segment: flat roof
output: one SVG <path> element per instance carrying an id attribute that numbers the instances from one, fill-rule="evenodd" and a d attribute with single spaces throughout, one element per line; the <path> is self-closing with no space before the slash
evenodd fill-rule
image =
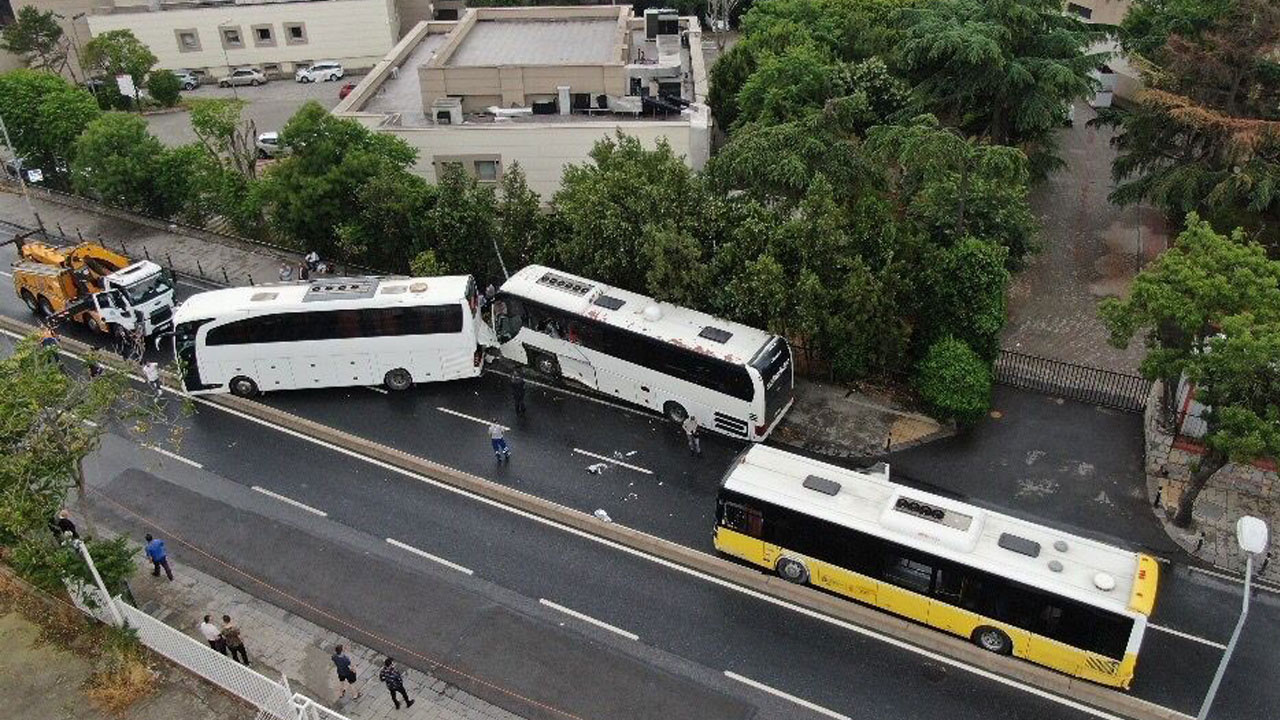
<path id="1" fill-rule="evenodd" d="M 431 60 L 448 39 L 448 33 L 427 33 L 421 40 L 403 59 L 394 75 L 387 75 L 372 96 L 359 110 L 365 112 L 392 113 L 405 113 L 407 124 L 422 124 L 427 121 L 423 112 L 421 89 L 418 68 Z"/>
<path id="2" fill-rule="evenodd" d="M 395 277 L 326 277 L 318 279 L 229 288 L 194 294 L 180 304 L 175 312 L 175 323 L 206 318 L 236 312 L 248 312 L 259 309 L 269 309 L 275 312 L 293 310 L 302 311 L 345 308 L 350 304 L 367 305 L 370 298 L 377 297 L 376 306 L 415 305 L 432 302 L 455 302 L 465 298 L 470 276 L 442 276 L 421 278 Z"/>
<path id="3" fill-rule="evenodd" d="M 618 29 L 617 18 L 549 19 L 481 19 L 474 23 L 444 65 L 450 67 L 498 66 L 505 65 L 558 65 L 599 64 L 618 60 L 612 55 Z"/>
<path id="4" fill-rule="evenodd" d="M 742 454 L 725 477 L 724 487 L 770 503 L 886 539 L 962 564 L 989 569 L 1016 581 L 1120 614 L 1136 614 L 1129 604 L 1140 562 L 1137 553 L 890 482 L 886 465 L 883 474 L 850 470 L 762 445 L 755 445 Z M 899 508 L 904 498 L 907 503 L 922 503 L 935 512 L 946 513 L 946 520 L 936 521 Z M 833 496 L 807 486 L 806 479 L 812 476 L 839 483 L 839 489 Z M 1038 544 L 1038 554 L 1034 557 L 1008 548 L 1008 536 Z M 1094 582 L 1099 573 L 1105 573 L 1115 585 L 1105 591 Z M 1056 562 L 1062 570 L 1056 572 L 1049 566 Z"/>
<path id="5" fill-rule="evenodd" d="M 650 297 L 607 285 L 544 266 L 530 265 L 512 275 L 502 286 L 501 290 L 559 309 L 667 342 L 735 364 L 746 364 L 776 336 L 766 331 L 722 319 L 691 309 L 657 301 Z M 700 335 L 706 328 L 713 328 L 729 333 L 729 337 L 722 343 Z M 616 300 L 614 310 L 598 301 L 602 296 Z M 644 312 L 651 307 L 656 308 L 659 315 L 655 320 Z"/>

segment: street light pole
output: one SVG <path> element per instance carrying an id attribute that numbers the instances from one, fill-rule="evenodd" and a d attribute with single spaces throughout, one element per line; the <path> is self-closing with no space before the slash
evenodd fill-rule
<path id="1" fill-rule="evenodd" d="M 44 225 L 31 200 L 25 179 L 26 170 L 22 159 L 11 142 L 3 116 L 0 114 L 0 132 L 3 136 L 6 146 L 14 156 L 18 179 L 22 193 L 29 210 L 33 216 L 41 234 L 47 238 Z"/>
<path id="2" fill-rule="evenodd" d="M 224 55 L 224 61 L 227 65 L 227 70 L 228 82 L 233 92 L 233 97 L 238 101 L 238 91 L 234 80 L 231 76 L 233 71 L 229 60 L 229 56 L 225 39 L 222 34 L 223 27 L 230 25 L 232 19 L 228 19 L 218 24 L 219 34 L 219 39 Z"/>
<path id="3" fill-rule="evenodd" d="M 1266 524 L 1258 518 L 1250 516 L 1243 516 L 1237 522 L 1237 541 L 1246 554 L 1246 566 L 1241 614 L 1235 627 L 1198 714 L 1196 720 L 1206 720 L 1210 709 L 1247 618 L 1250 600 L 1253 555 L 1266 551 L 1268 534 Z"/>
<path id="4" fill-rule="evenodd" d="M 102 595 L 103 600 L 109 609 L 117 627 L 125 628 L 125 621 L 104 583 L 86 546 L 80 539 L 73 539 L 72 543 L 84 558 L 96 585 Z"/>

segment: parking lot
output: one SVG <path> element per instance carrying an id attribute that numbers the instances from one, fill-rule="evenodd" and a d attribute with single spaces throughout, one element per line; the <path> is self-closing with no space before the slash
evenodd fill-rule
<path id="1" fill-rule="evenodd" d="M 339 101 L 338 92 L 346 82 L 359 82 L 360 78 L 348 72 L 345 78 L 335 82 L 298 83 L 290 79 L 273 80 L 257 87 L 220 88 L 214 85 L 204 85 L 193 91 L 183 93 L 184 98 L 238 98 L 247 102 L 244 116 L 253 120 L 257 132 L 279 131 L 292 115 L 305 103 L 312 100 L 319 102 L 327 109 L 332 109 Z M 196 137 L 190 126 L 189 112 L 181 112 L 151 115 L 146 118 L 151 132 L 167 145 L 179 145 L 196 141 Z"/>

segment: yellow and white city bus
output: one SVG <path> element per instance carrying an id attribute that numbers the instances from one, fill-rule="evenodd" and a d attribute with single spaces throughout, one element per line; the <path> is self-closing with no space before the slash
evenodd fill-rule
<path id="1" fill-rule="evenodd" d="M 969 639 L 988 651 L 1019 657 L 1093 682 L 1127 688 L 1131 681 L 1158 583 L 1158 567 L 1154 558 L 890 482 L 888 466 L 882 463 L 861 471 L 849 470 L 764 446 L 753 446 L 739 455 L 725 476 L 718 494 L 714 543 L 717 550 L 773 571 L 788 581 L 816 586 Z"/>

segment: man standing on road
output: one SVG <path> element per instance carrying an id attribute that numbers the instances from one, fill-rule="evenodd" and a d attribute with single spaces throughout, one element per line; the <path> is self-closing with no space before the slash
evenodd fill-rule
<path id="1" fill-rule="evenodd" d="M 282 261 L 279 268 L 278 275 L 280 282 L 290 282 L 293 278 L 293 267 L 286 261 Z"/>
<path id="2" fill-rule="evenodd" d="M 696 419 L 691 415 L 687 415 L 681 425 L 687 437 L 688 445 L 691 453 L 698 456 L 701 456 L 700 439 L 698 435 L 699 425 Z"/>
<path id="3" fill-rule="evenodd" d="M 199 631 L 206 640 L 211 648 L 219 652 L 225 656 L 227 653 L 227 647 L 222 635 L 218 628 L 211 621 L 211 615 L 205 614 L 199 626 Z"/>
<path id="4" fill-rule="evenodd" d="M 157 399 L 162 396 L 160 373 L 158 365 L 154 360 L 143 365 L 143 375 L 146 382 L 154 391 Z"/>
<path id="5" fill-rule="evenodd" d="M 518 368 L 512 373 L 511 384 L 511 389 L 513 401 L 517 415 L 524 415 L 525 411 L 525 381 L 521 372 Z"/>
<path id="6" fill-rule="evenodd" d="M 384 662 L 384 666 L 379 674 L 379 679 L 387 686 L 396 709 L 401 709 L 396 696 L 397 692 L 405 699 L 405 708 L 413 706 L 414 701 L 408 697 L 404 687 L 402 675 L 395 666 L 393 658 L 387 657 Z"/>
<path id="7" fill-rule="evenodd" d="M 509 461 L 510 455 L 509 447 L 504 437 L 504 431 L 502 426 L 492 422 L 489 426 L 489 434 L 491 439 L 491 443 L 495 456 L 499 462 Z"/>
<path id="8" fill-rule="evenodd" d="M 351 662 L 344 652 L 344 647 L 341 645 L 337 645 L 331 658 L 336 668 L 340 687 L 340 693 L 339 698 L 345 697 L 346 693 L 346 687 L 341 684 L 345 682 L 350 685 L 354 686 L 357 680 L 357 675 L 351 668 Z M 362 693 L 357 690 L 353 699 L 359 699 Z"/>
<path id="9" fill-rule="evenodd" d="M 145 534 L 146 543 L 145 550 L 147 556 L 153 563 L 153 570 L 152 575 L 159 578 L 161 568 L 163 568 L 170 582 L 174 579 L 172 572 L 167 559 L 167 554 L 163 540 L 153 538 L 152 534 Z"/>
<path id="10" fill-rule="evenodd" d="M 223 625 L 221 632 L 225 644 L 230 653 L 231 657 L 246 666 L 249 665 L 246 649 L 241 636 L 241 631 L 239 627 L 233 623 L 228 615 L 222 615 Z"/>

